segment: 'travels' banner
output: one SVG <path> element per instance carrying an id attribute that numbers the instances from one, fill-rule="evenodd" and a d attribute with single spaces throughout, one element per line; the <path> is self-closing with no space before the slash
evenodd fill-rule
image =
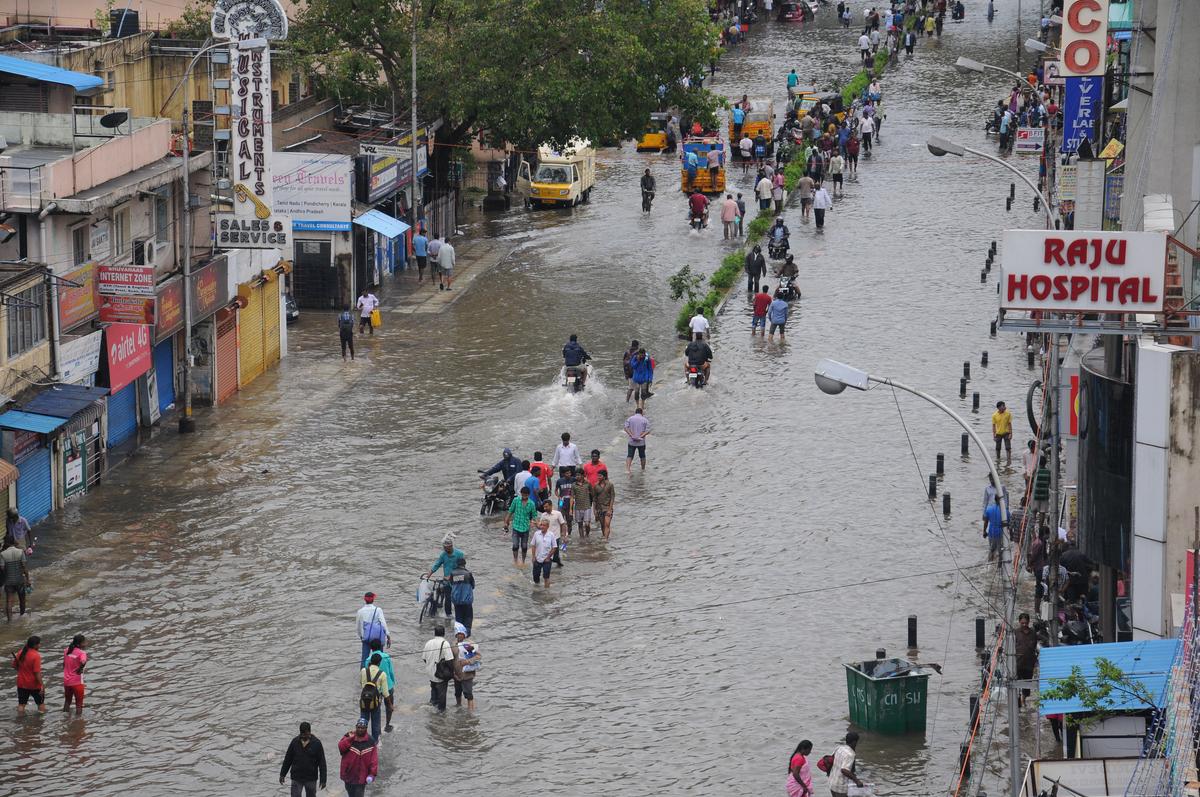
<path id="1" fill-rule="evenodd" d="M 1042 231 L 1007 230 L 1003 235 L 1000 305 L 1002 309 L 1092 313 L 1109 312 L 1132 313 L 1162 312 L 1165 277 L 1166 239 L 1165 234 L 1152 232 Z"/>

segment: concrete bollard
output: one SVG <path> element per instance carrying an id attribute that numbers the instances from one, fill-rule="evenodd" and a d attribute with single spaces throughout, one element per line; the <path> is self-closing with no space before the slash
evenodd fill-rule
<path id="1" fill-rule="evenodd" d="M 980 405 L 980 396 L 979 392 L 972 392 L 972 412 L 978 412 Z"/>
<path id="2" fill-rule="evenodd" d="M 969 456 L 969 444 L 970 440 L 968 434 L 964 432 L 961 436 L 961 456 L 965 457 Z"/>
<path id="3" fill-rule="evenodd" d="M 911 614 L 907 619 L 907 626 L 908 648 L 913 649 L 917 648 L 917 616 Z"/>
<path id="4" fill-rule="evenodd" d="M 978 693 L 972 693 L 969 698 L 969 723 L 968 728 L 972 728 L 975 726 L 977 719 L 980 699 Z"/>
<path id="5" fill-rule="evenodd" d="M 1062 220 L 1056 218 L 1054 221 L 1054 226 L 1056 230 L 1060 229 L 1061 221 Z"/>
<path id="6" fill-rule="evenodd" d="M 1006 199 L 1006 211 L 1011 211 L 1012 203 L 1013 203 L 1013 199 L 1014 198 L 1010 197 Z"/>
<path id="7" fill-rule="evenodd" d="M 981 367 L 988 367 L 988 352 L 983 350 L 981 357 Z"/>
<path id="8" fill-rule="evenodd" d="M 943 453 L 938 453 L 936 456 L 936 474 L 940 477 L 944 476 L 945 470 L 945 458 Z"/>
<path id="9" fill-rule="evenodd" d="M 975 619 L 975 647 L 978 649 L 982 649 L 985 644 L 985 619 L 981 616 L 977 616 Z"/>
<path id="10" fill-rule="evenodd" d="M 996 337 L 997 333 L 997 322 L 993 319 L 990 323 L 989 333 L 990 337 Z"/>
<path id="11" fill-rule="evenodd" d="M 886 650 L 882 648 L 878 648 L 875 653 L 876 660 L 882 660 L 887 658 Z"/>
<path id="12" fill-rule="evenodd" d="M 998 251 L 997 246 L 997 241 L 993 239 L 990 243 L 990 252 L 994 257 Z"/>
<path id="13" fill-rule="evenodd" d="M 1035 213 L 1040 212 L 1040 197 L 1035 196 L 1033 200 L 1033 209 Z"/>
<path id="14" fill-rule="evenodd" d="M 986 269 L 985 270 L 981 270 L 980 275 L 980 283 L 982 284 L 987 282 L 987 275 L 988 273 Z"/>
<path id="15" fill-rule="evenodd" d="M 1015 182 L 1010 182 L 1010 186 L 1009 199 L 1015 199 L 1015 193 L 1016 187 Z"/>
<path id="16" fill-rule="evenodd" d="M 937 478 L 935 474 L 930 474 L 928 477 L 929 480 L 928 485 L 928 496 L 930 500 L 936 499 L 937 491 Z"/>
<path id="17" fill-rule="evenodd" d="M 1026 349 L 1027 363 L 1027 367 L 1032 370 L 1035 366 L 1035 349 L 1031 346 Z"/>
<path id="18" fill-rule="evenodd" d="M 959 762 L 959 769 L 962 774 L 962 779 L 964 782 L 969 781 L 971 776 L 970 757 L 970 745 L 966 742 L 960 743 Z"/>
<path id="19" fill-rule="evenodd" d="M 967 379 L 963 377 L 960 381 L 960 393 L 959 391 L 960 398 L 965 398 L 967 394 Z"/>
<path id="20" fill-rule="evenodd" d="M 951 497 L 949 492 L 947 492 L 942 494 L 942 510 L 944 516 L 949 517 L 951 513 Z"/>
<path id="21" fill-rule="evenodd" d="M 970 361 L 963 361 L 963 378 L 970 380 L 971 376 L 970 369 Z"/>

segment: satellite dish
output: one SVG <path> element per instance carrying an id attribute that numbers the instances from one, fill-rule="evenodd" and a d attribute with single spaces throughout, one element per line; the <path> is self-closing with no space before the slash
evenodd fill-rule
<path id="1" fill-rule="evenodd" d="M 102 127 L 109 129 L 113 129 L 118 127 L 123 124 L 128 120 L 129 116 L 128 112 L 124 111 L 115 111 L 104 115 L 100 118 L 99 123 Z"/>

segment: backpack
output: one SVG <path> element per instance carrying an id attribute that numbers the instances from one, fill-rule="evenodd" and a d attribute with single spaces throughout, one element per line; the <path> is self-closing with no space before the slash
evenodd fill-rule
<path id="1" fill-rule="evenodd" d="M 343 311 L 338 317 L 338 326 L 340 331 L 345 332 L 353 332 L 354 323 L 352 315 L 349 311 Z"/>
<path id="2" fill-rule="evenodd" d="M 454 675 L 454 663 L 453 659 L 443 659 L 439 658 L 435 668 L 435 679 L 442 681 L 448 681 L 452 679 Z M 447 643 L 443 639 L 443 647 L 439 647 L 438 655 L 441 656 L 445 646 Z"/>
<path id="3" fill-rule="evenodd" d="M 817 768 L 828 776 L 830 776 L 833 768 L 834 756 L 831 754 L 827 754 L 820 758 L 817 763 Z"/>
<path id="4" fill-rule="evenodd" d="M 360 709 L 370 711 L 378 708 L 381 701 L 381 692 L 376 682 L 382 671 L 375 665 L 369 665 L 366 669 L 367 672 L 368 682 L 362 686 L 360 693 Z M 371 667 L 375 667 L 376 672 L 375 676 L 375 680 L 371 680 Z"/>
<path id="5" fill-rule="evenodd" d="M 469 604 L 473 603 L 473 588 L 466 575 L 456 575 L 452 572 L 451 579 L 452 584 L 451 591 L 451 597 L 452 603 L 459 604 Z"/>

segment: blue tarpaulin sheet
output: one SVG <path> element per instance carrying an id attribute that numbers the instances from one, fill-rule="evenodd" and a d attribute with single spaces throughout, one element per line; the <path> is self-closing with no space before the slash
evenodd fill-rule
<path id="1" fill-rule="evenodd" d="M 1098 670 L 1096 660 L 1103 658 L 1111 662 L 1130 679 L 1144 685 L 1157 706 L 1161 707 L 1171 667 L 1179 646 L 1178 639 L 1165 639 L 1042 648 L 1039 652 L 1039 692 L 1051 689 L 1054 681 L 1070 677 L 1073 667 L 1078 667 L 1085 678 L 1094 677 Z M 1066 701 L 1041 699 L 1039 705 L 1040 715 L 1085 713 L 1089 711 L 1078 698 Z M 1110 710 L 1146 710 L 1150 708 L 1135 695 L 1114 689 L 1110 697 Z"/>
<path id="2" fill-rule="evenodd" d="M 368 228 L 389 238 L 394 238 L 404 233 L 410 229 L 410 225 L 377 210 L 371 210 L 353 219 L 354 223 Z"/>

